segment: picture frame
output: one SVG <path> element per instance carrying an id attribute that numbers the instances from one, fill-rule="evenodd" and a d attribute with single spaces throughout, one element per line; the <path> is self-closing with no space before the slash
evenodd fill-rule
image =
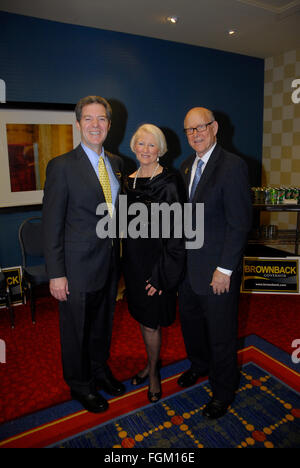
<path id="1" fill-rule="evenodd" d="M 38 205 L 42 204 L 44 184 L 47 164 L 49 160 L 73 149 L 80 143 L 80 135 L 76 127 L 75 104 L 19 103 L 8 102 L 0 105 L 0 163 L 1 167 L 0 178 L 0 209 Z"/>

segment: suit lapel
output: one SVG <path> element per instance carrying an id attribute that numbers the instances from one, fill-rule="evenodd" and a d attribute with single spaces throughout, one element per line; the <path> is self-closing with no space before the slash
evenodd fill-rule
<path id="1" fill-rule="evenodd" d="M 100 182 L 94 169 L 81 145 L 79 145 L 75 150 L 78 160 L 80 169 L 82 176 L 86 181 L 89 186 L 95 191 L 98 197 L 103 201 L 105 201 L 105 197 Z M 109 161 L 115 176 L 119 183 L 119 193 L 121 189 L 121 173 L 116 159 L 109 153 L 105 151 L 105 155 Z"/>
<path id="2" fill-rule="evenodd" d="M 76 149 L 77 156 L 82 176 L 86 181 L 89 186 L 94 190 L 96 191 L 97 195 L 101 197 L 102 195 L 103 200 L 105 199 L 101 185 L 99 180 L 91 163 L 90 162 L 88 157 L 84 151 L 81 145 L 79 145 Z"/>
<path id="3" fill-rule="evenodd" d="M 183 167 L 182 176 L 184 183 L 185 189 L 186 187 L 187 198 L 189 198 L 189 188 L 191 176 L 192 168 L 195 158 L 195 154 L 187 158 L 186 163 L 185 161 L 185 166 Z"/>

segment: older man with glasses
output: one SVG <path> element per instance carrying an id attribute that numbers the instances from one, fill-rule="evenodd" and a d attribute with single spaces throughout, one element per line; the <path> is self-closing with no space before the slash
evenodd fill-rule
<path id="1" fill-rule="evenodd" d="M 247 167 L 241 158 L 223 149 L 217 142 L 218 123 L 210 110 L 200 107 L 191 109 L 187 114 L 184 121 L 184 130 L 190 145 L 195 152 L 182 163 L 181 171 L 189 202 L 193 204 L 204 203 L 204 244 L 200 249 L 187 250 L 187 265 L 185 278 L 179 289 L 179 301 L 182 329 L 188 357 L 191 362 L 191 368 L 179 377 L 178 384 L 184 388 L 195 384 L 200 376 L 208 374 L 213 396 L 203 411 L 204 416 L 213 419 L 223 416 L 234 399 L 238 386 L 237 347 L 238 304 L 242 267 L 242 257 L 248 234 L 251 227 L 252 209 Z M 192 209 L 193 217 L 196 210 Z"/>

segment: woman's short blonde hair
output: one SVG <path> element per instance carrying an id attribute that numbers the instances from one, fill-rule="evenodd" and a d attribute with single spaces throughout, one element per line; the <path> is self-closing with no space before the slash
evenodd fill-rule
<path id="1" fill-rule="evenodd" d="M 152 124 L 142 124 L 137 130 L 132 137 L 130 143 L 130 147 L 133 152 L 135 152 L 134 148 L 137 140 L 139 136 L 142 131 L 149 133 L 153 135 L 157 143 L 159 150 L 158 156 L 160 157 L 164 155 L 167 151 L 167 145 L 165 137 L 162 131 L 156 126 Z"/>

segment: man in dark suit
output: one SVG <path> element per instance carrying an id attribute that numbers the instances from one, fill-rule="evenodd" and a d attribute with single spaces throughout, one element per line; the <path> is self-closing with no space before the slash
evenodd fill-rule
<path id="1" fill-rule="evenodd" d="M 115 216 L 117 209 L 122 163 L 120 158 L 104 151 L 103 145 L 111 125 L 111 107 L 104 98 L 97 96 L 89 96 L 79 101 L 75 110 L 77 127 L 81 135 L 81 144 L 70 152 L 50 161 L 47 168 L 43 205 L 43 224 L 44 248 L 47 270 L 50 280 L 50 292 L 59 301 L 62 356 L 64 377 L 71 390 L 72 397 L 80 401 L 87 410 L 93 412 L 100 412 L 108 409 L 108 404 L 104 397 L 98 393 L 96 389 L 102 389 L 113 395 L 122 395 L 125 390 L 124 386 L 114 378 L 107 364 L 109 353 L 113 317 L 118 281 L 118 265 L 119 255 L 118 242 L 109 238 L 99 238 L 96 233 L 96 227 L 100 217 L 96 215 L 97 205 L 105 203 L 112 209 L 111 216 Z"/>
<path id="2" fill-rule="evenodd" d="M 191 362 L 191 368 L 179 377 L 178 384 L 185 388 L 196 383 L 199 377 L 208 373 L 213 396 L 203 411 L 205 416 L 214 419 L 223 416 L 232 402 L 238 385 L 237 348 L 237 331 L 239 295 L 241 276 L 241 264 L 248 233 L 251 227 L 252 209 L 247 167 L 244 161 L 237 156 L 222 149 L 217 143 L 218 124 L 210 110 L 203 108 L 192 108 L 185 117 L 184 126 L 188 141 L 195 153 L 184 161 L 181 167 L 181 172 L 185 185 L 189 201 L 194 205 L 192 209 L 193 225 L 195 229 L 195 203 L 204 203 L 204 225 L 196 227 L 204 230 L 204 242 L 201 248 L 187 250 L 187 266 L 185 278 L 179 289 L 179 301 L 182 329 L 188 356 Z"/>

